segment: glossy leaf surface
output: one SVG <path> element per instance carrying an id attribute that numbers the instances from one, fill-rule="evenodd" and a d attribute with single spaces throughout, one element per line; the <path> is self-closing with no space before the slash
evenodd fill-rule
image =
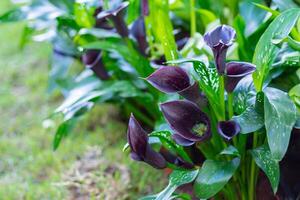
<path id="1" fill-rule="evenodd" d="M 256 163 L 264 172 L 267 176 L 272 186 L 274 194 L 275 193 L 276 193 L 279 183 L 280 177 L 280 172 L 279 165 L 278 161 L 274 160 L 272 157 L 270 150 L 266 146 L 262 146 L 262 147 L 257 148 L 250 151 L 252 156 L 254 159 Z"/>
<path id="2" fill-rule="evenodd" d="M 266 88 L 265 92 L 264 107 L 264 111 L 265 125 L 267 133 L 267 138 L 271 153 L 273 158 L 280 161 L 284 156 L 286 152 L 288 147 L 292 129 L 296 121 L 297 117 L 297 111 L 296 107 L 289 97 L 286 93 L 280 90 L 273 88 Z"/>
<path id="3" fill-rule="evenodd" d="M 240 160 L 239 158 L 235 158 L 231 161 L 217 161 L 209 160 L 205 161 L 205 162 L 200 170 L 194 185 L 194 190 L 197 197 L 200 198 L 207 199 L 214 196 L 216 194 L 223 188 L 233 175 L 236 170 L 239 166 Z"/>
<path id="4" fill-rule="evenodd" d="M 262 91 L 263 85 L 270 70 L 273 62 L 276 57 L 279 50 L 277 46 L 271 41 L 274 39 L 279 39 L 286 38 L 296 23 L 300 15 L 300 9 L 296 8 L 287 10 L 278 16 L 270 25 L 261 37 L 256 47 L 253 59 L 253 63 L 257 66 L 257 70 L 253 73 L 254 82 L 255 86 L 258 91 Z"/>
<path id="5" fill-rule="evenodd" d="M 255 110 L 254 106 L 249 106 L 241 115 L 237 116 L 234 116 L 233 119 L 234 120 L 239 124 L 241 129 L 241 133 L 244 134 L 250 133 L 258 130 L 264 126 L 264 121 L 263 116 L 262 116 Z"/>

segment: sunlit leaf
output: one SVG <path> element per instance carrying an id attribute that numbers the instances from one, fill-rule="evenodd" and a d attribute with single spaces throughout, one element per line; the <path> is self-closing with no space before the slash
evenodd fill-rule
<path id="1" fill-rule="evenodd" d="M 253 58 L 253 63 L 257 66 L 257 70 L 253 74 L 254 83 L 257 90 L 260 91 L 262 90 L 264 82 L 271 68 L 271 66 L 274 61 L 279 50 L 277 46 L 272 43 L 273 38 L 279 39 L 277 38 L 286 38 L 291 31 L 297 21 L 300 14 L 300 9 L 294 8 L 295 9 L 290 9 L 284 12 L 277 17 L 270 25 L 261 37 L 256 47 L 255 52 Z"/>

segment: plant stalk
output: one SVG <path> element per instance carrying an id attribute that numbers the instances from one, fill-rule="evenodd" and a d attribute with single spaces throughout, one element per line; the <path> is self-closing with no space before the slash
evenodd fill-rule
<path id="1" fill-rule="evenodd" d="M 251 158 L 251 164 L 250 173 L 249 190 L 248 197 L 249 195 L 249 200 L 254 200 L 255 198 L 255 194 L 256 178 L 256 166 L 255 162 L 253 158 Z M 256 132 L 254 132 L 253 135 L 253 149 L 257 147 L 258 140 L 258 136 Z"/>
<path id="2" fill-rule="evenodd" d="M 190 26 L 191 34 L 190 32 L 191 36 L 192 38 L 195 35 L 196 31 L 196 20 L 195 5 L 195 0 L 190 0 L 190 24 L 191 28 Z"/>

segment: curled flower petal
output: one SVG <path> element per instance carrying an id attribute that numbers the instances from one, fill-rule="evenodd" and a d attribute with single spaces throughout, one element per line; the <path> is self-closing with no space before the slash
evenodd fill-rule
<path id="1" fill-rule="evenodd" d="M 218 122 L 218 127 L 217 125 L 218 132 L 222 137 L 229 141 L 230 140 L 236 135 L 239 133 L 240 133 L 241 129 L 238 123 L 232 120 L 228 120 L 230 121 L 222 121 Z"/>
<path id="2" fill-rule="evenodd" d="M 148 142 L 148 135 L 140 125 L 133 115 L 131 115 L 128 126 L 127 137 L 128 142 L 131 149 L 131 158 L 137 161 L 142 161 L 147 163 L 156 168 L 161 169 L 166 167 L 166 161 L 160 153 L 156 152 L 153 150 Z"/>
<path id="3" fill-rule="evenodd" d="M 252 73 L 256 70 L 256 66 L 250 63 L 244 62 L 230 62 L 226 64 L 226 83 L 225 87 L 227 92 L 233 92 L 234 89 L 241 79 L 248 75 Z"/>
<path id="4" fill-rule="evenodd" d="M 217 69 L 220 74 L 224 74 L 225 68 L 226 58 L 226 54 L 229 47 L 233 44 L 233 40 L 235 39 L 236 34 L 235 30 L 231 27 L 226 25 L 222 25 L 209 32 L 204 35 L 204 39 L 207 44 L 212 50 L 214 54 L 215 62 Z"/>
<path id="5" fill-rule="evenodd" d="M 176 143 L 182 146 L 190 146 L 194 144 L 194 141 L 191 141 L 182 137 L 180 134 L 175 133 L 175 134 L 172 135 L 172 137 L 175 141 Z"/>
<path id="6" fill-rule="evenodd" d="M 180 100 L 172 101 L 161 104 L 161 109 L 165 118 L 172 129 L 179 135 L 183 138 L 192 142 L 197 142 L 205 140 L 211 136 L 211 132 L 210 121 L 206 114 L 199 109 L 196 104 L 188 101 Z"/>
<path id="7" fill-rule="evenodd" d="M 130 31 L 134 38 L 137 40 L 138 44 L 140 50 L 143 55 L 146 55 L 146 49 L 148 48 L 148 44 L 146 39 L 146 35 L 145 28 L 144 19 L 141 17 L 135 21 L 132 26 Z"/>
<path id="8" fill-rule="evenodd" d="M 122 11 L 130 4 L 127 2 L 122 2 L 118 7 L 107 10 L 101 12 L 97 15 L 97 19 L 100 20 L 106 18 L 108 18 L 112 20 L 115 27 L 118 33 L 123 37 L 128 37 L 129 32 L 126 24 L 122 16 Z"/>
<path id="9" fill-rule="evenodd" d="M 105 68 L 104 63 L 103 65 L 101 51 L 95 50 L 88 50 L 85 54 L 84 53 L 82 57 L 82 61 L 86 66 L 86 67 L 92 70 L 95 74 L 97 76 L 102 80 L 106 80 L 109 79 L 109 75 Z"/>
<path id="10" fill-rule="evenodd" d="M 172 93 L 181 91 L 190 86 L 190 81 L 188 76 L 186 72 L 182 69 L 178 67 L 168 66 L 162 66 L 148 77 L 146 79 L 150 84 L 159 90 L 166 93 Z"/>

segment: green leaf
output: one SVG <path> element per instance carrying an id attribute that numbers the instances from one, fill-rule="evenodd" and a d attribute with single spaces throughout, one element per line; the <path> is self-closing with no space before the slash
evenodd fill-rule
<path id="1" fill-rule="evenodd" d="M 74 8 L 74 4 L 75 0 L 47 0 L 51 3 L 57 7 L 70 13 L 72 13 Z"/>
<path id="2" fill-rule="evenodd" d="M 280 11 L 283 11 L 289 9 L 298 7 L 297 4 L 294 3 L 293 0 L 273 0 L 273 1 L 278 7 Z"/>
<path id="3" fill-rule="evenodd" d="M 108 30 L 97 28 L 84 28 L 80 29 L 77 36 L 75 37 L 82 37 L 86 35 L 90 35 L 100 39 L 114 37 L 119 38 L 120 36 L 118 34 Z M 77 38 L 74 40 L 78 39 L 77 40 L 81 38 Z"/>
<path id="4" fill-rule="evenodd" d="M 265 92 L 264 106 L 265 116 L 264 115 L 268 142 L 270 149 L 273 158 L 280 161 L 284 156 L 286 152 L 288 147 L 292 129 L 296 121 L 297 117 L 297 111 L 296 107 L 289 97 L 288 94 L 280 90 L 273 88 L 266 88 L 264 92 Z"/>
<path id="5" fill-rule="evenodd" d="M 239 4 L 240 13 L 247 25 L 245 28 L 245 36 L 248 36 L 255 32 L 259 27 L 264 19 L 266 15 L 266 12 L 265 12 L 253 4 L 256 3 L 263 3 L 263 0 L 244 0 Z"/>
<path id="6" fill-rule="evenodd" d="M 0 23 L 4 23 L 13 22 L 23 21 L 26 20 L 26 15 L 21 9 L 17 8 L 14 9 L 9 11 L 0 16 Z"/>
<path id="7" fill-rule="evenodd" d="M 209 160 L 205 161 L 201 169 L 200 170 L 197 178 L 194 185 L 194 190 L 197 197 L 207 199 L 212 197 L 216 194 L 223 188 L 233 175 L 240 163 L 240 159 L 239 158 L 235 158 L 231 161 L 219 161 Z"/>
<path id="8" fill-rule="evenodd" d="M 191 200 L 191 199 L 190 195 L 186 194 L 173 194 L 172 196 L 167 199 L 170 200 L 180 200 L 178 199 L 187 200 Z M 147 196 L 144 197 L 138 199 L 140 200 L 155 200 L 157 196 L 158 195 L 151 195 Z"/>
<path id="9" fill-rule="evenodd" d="M 188 171 L 186 170 L 174 170 L 171 174 L 169 178 L 169 183 L 167 187 L 161 192 L 157 195 L 155 200 L 165 200 L 169 199 L 178 187 L 185 184 L 192 182 L 197 177 L 198 173 L 199 170 Z"/>
<path id="10" fill-rule="evenodd" d="M 75 121 L 74 117 L 73 119 L 67 120 L 60 124 L 56 132 L 53 142 L 53 149 L 56 150 L 59 146 L 63 138 L 70 132 L 73 127 Z"/>
<path id="11" fill-rule="evenodd" d="M 240 156 L 239 151 L 233 146 L 231 145 L 229 146 L 223 150 L 222 151 L 220 154 L 221 155 L 227 155 L 238 156 L 239 157 Z"/>
<path id="12" fill-rule="evenodd" d="M 93 15 L 95 10 L 95 8 L 90 7 L 83 3 L 78 3 L 74 4 L 74 10 L 75 20 L 77 23 L 79 25 L 86 28 L 91 28 L 93 27 L 95 23 L 95 19 Z"/>
<path id="13" fill-rule="evenodd" d="M 169 1 L 167 0 L 155 0 L 151 1 L 147 1 L 149 2 L 150 11 L 151 10 L 156 12 L 150 12 L 150 15 L 145 18 L 146 20 L 146 26 L 147 32 L 153 33 L 155 40 L 161 44 L 163 48 L 166 59 L 167 60 L 171 60 L 178 59 L 177 44 L 176 46 L 175 38 L 173 32 L 174 32 L 172 23 L 170 19 L 169 10 Z"/>
<path id="14" fill-rule="evenodd" d="M 254 159 L 256 163 L 264 172 L 267 176 L 270 182 L 273 189 L 274 195 L 277 191 L 278 187 L 280 178 L 280 174 L 279 163 L 274 159 L 273 159 L 270 151 L 267 146 L 264 146 L 257 148 L 250 151 L 252 156 Z"/>
<path id="15" fill-rule="evenodd" d="M 140 5 L 142 3 L 138 0 L 129 0 L 129 5 L 127 11 L 128 9 L 127 14 L 127 24 L 130 24 L 140 16 L 140 7 L 141 9 Z"/>
<path id="16" fill-rule="evenodd" d="M 205 26 L 206 26 L 215 21 L 216 19 L 217 21 L 217 18 L 213 12 L 209 10 L 203 9 L 197 9 L 196 12 L 199 13 L 199 14 L 204 25 Z"/>
<path id="17" fill-rule="evenodd" d="M 292 99 L 299 109 L 300 109 L 300 84 L 299 84 L 295 86 L 289 91 L 289 95 Z"/>
<path id="18" fill-rule="evenodd" d="M 275 59 L 279 50 L 277 46 L 271 41 L 275 38 L 278 39 L 282 38 L 286 38 L 296 23 L 300 14 L 300 9 L 294 8 L 295 9 L 290 9 L 284 12 L 277 17 L 275 19 L 270 25 L 261 37 L 257 44 L 253 58 L 253 63 L 257 66 L 257 70 L 253 74 L 254 83 L 257 90 L 260 91 L 262 90 L 264 82 L 271 68 L 271 66 Z"/>
<path id="19" fill-rule="evenodd" d="M 192 161 L 189 157 L 187 153 L 184 151 L 183 147 L 179 145 L 172 140 L 172 135 L 170 131 L 155 131 L 151 133 L 150 132 L 149 137 L 155 137 L 159 139 L 163 145 L 163 146 L 172 151 L 177 152 L 180 157 L 189 162 L 193 162 Z"/>
<path id="20" fill-rule="evenodd" d="M 253 3 L 254 5 L 261 9 L 271 13 L 273 16 L 277 16 L 281 13 L 279 11 L 275 10 L 272 9 L 267 6 L 257 3 Z"/>
<path id="21" fill-rule="evenodd" d="M 241 115 L 237 116 L 234 116 L 233 119 L 235 121 L 240 125 L 242 134 L 246 134 L 257 131 L 257 130 L 261 129 L 264 125 L 264 121 L 263 116 L 260 115 L 256 110 L 254 106 L 249 106 Z"/>
<path id="22" fill-rule="evenodd" d="M 153 69 L 150 64 L 148 60 L 139 53 L 132 45 L 133 45 L 131 40 L 127 40 L 127 44 L 120 38 L 106 38 L 105 40 L 101 40 L 87 44 L 86 43 L 83 47 L 87 49 L 97 49 L 104 50 L 112 52 L 116 52 L 120 54 L 124 59 L 134 67 L 139 74 L 140 76 L 145 77 L 149 76 L 153 71 Z"/>
<path id="23" fill-rule="evenodd" d="M 104 83 L 99 85 L 99 82 L 95 81 L 92 79 L 79 85 L 72 90 L 70 92 L 69 96 L 65 100 L 61 106 L 56 109 L 55 113 L 63 113 L 66 119 L 71 118 L 74 116 L 82 115 L 86 111 L 91 108 L 94 102 L 104 102 L 109 100 L 113 100 L 120 101 L 120 99 L 132 98 L 133 97 L 143 99 L 146 104 L 152 101 L 152 96 L 148 93 L 141 91 L 133 85 L 128 81 L 107 81 Z"/>

